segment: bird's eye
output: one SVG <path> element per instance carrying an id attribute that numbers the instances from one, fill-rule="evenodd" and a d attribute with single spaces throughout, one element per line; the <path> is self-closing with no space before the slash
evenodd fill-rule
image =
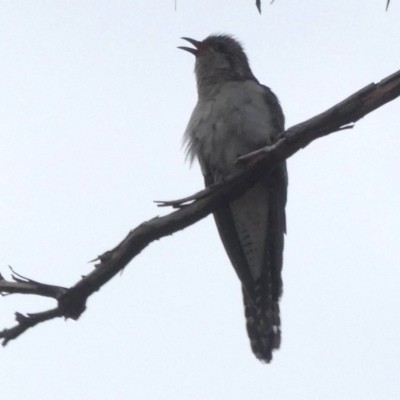
<path id="1" fill-rule="evenodd" d="M 215 43 L 213 47 L 215 51 L 220 52 L 224 52 L 226 49 L 224 44 L 220 43 Z"/>

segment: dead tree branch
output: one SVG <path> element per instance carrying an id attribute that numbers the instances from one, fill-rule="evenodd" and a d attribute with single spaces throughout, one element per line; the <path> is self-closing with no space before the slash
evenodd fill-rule
<path id="1" fill-rule="evenodd" d="M 162 217 L 156 217 L 141 224 L 129 233 L 125 239 L 113 249 L 97 257 L 94 261 L 98 261 L 93 271 L 68 289 L 44 284 L 19 276 L 14 271 L 12 283 L 0 276 L 0 294 L 33 294 L 55 298 L 58 303 L 56 308 L 39 313 L 23 315 L 16 312 L 17 325 L 12 328 L 3 330 L 0 335 L 4 345 L 38 323 L 59 317 L 78 319 L 85 309 L 87 299 L 128 265 L 130 261 L 152 242 L 190 226 L 241 195 L 276 166 L 315 140 L 334 132 L 352 128 L 354 123 L 376 109 L 400 96 L 400 70 L 376 84 L 370 84 L 333 107 L 318 115 L 283 132 L 275 144 L 242 157 L 238 161 L 243 167 L 240 172 L 232 176 L 223 183 L 210 187 L 184 199 L 167 202 L 159 202 L 163 206 L 170 206 L 180 209 Z"/>

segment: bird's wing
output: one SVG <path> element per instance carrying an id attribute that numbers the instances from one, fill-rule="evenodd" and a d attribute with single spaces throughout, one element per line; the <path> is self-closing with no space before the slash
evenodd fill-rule
<path id="1" fill-rule="evenodd" d="M 214 215 L 221 239 L 238 276 L 251 299 L 255 302 L 255 281 L 259 279 L 261 275 L 266 274 L 270 280 L 271 292 L 274 301 L 278 301 L 280 295 L 282 291 L 282 282 L 281 278 L 283 243 L 286 230 L 285 208 L 287 193 L 287 178 L 286 163 L 282 163 L 270 175 L 259 182 L 239 199 L 231 203 L 229 207 L 217 210 Z M 278 99 L 268 87 L 262 86 L 264 93 L 264 100 L 270 112 L 272 125 L 270 142 L 276 141 L 279 135 L 284 129 L 284 116 Z M 209 186 L 219 180 L 208 164 L 206 159 L 202 159 L 200 151 L 199 160 L 205 180 L 205 185 Z"/>
<path id="2" fill-rule="evenodd" d="M 286 174 L 286 166 L 283 164 L 275 169 L 268 178 L 263 179 L 241 197 L 233 202 L 227 207 L 215 211 L 214 216 L 218 230 L 226 251 L 245 290 L 254 303 L 256 299 L 255 288 L 257 280 L 264 276 L 269 281 L 270 293 L 274 301 L 278 301 L 282 291 L 282 282 L 281 277 L 284 234 L 286 230 L 285 208 L 287 179 Z M 210 173 L 205 178 L 206 187 L 215 182 Z"/>
<path id="3" fill-rule="evenodd" d="M 286 161 L 273 170 L 267 181 L 269 217 L 268 224 L 268 251 L 270 263 L 272 291 L 272 300 L 277 303 L 282 293 L 282 281 L 281 274 L 283 261 L 284 235 L 286 232 L 286 219 L 285 210 L 287 199 L 288 173 L 287 175 Z M 283 112 L 279 102 L 275 94 L 267 86 L 262 86 L 264 90 L 264 99 L 272 115 L 273 135 L 271 139 L 272 142 L 277 141 L 284 130 L 285 121 Z"/>
<path id="4" fill-rule="evenodd" d="M 231 207 L 225 207 L 214 212 L 213 215 L 222 241 L 225 249 L 234 268 L 243 286 L 253 299 L 254 280 L 247 262 L 245 252 L 236 228 L 235 221 Z M 214 183 L 214 177 L 209 173 L 205 175 L 205 183 L 206 187 Z"/>

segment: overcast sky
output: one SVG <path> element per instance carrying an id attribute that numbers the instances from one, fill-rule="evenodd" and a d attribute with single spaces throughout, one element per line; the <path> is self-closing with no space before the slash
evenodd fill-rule
<path id="1" fill-rule="evenodd" d="M 29 1 L 0 1 L 0 272 L 9 278 L 8 264 L 21 274 L 46 283 L 69 286 L 94 268 L 88 261 L 116 245 L 130 230 L 145 220 L 170 211 L 156 207 L 153 201 L 184 197 L 202 188 L 203 180 L 198 167 L 186 165 L 180 141 L 197 97 L 191 55 L 176 49 L 182 35 L 202 40 L 212 32 L 232 33 L 244 44 L 255 76 L 278 95 L 286 115 L 287 127 L 311 117 L 372 82 L 376 82 L 400 69 L 400 1 L 393 0 L 385 13 L 386 0 L 314 0 L 264 2 L 261 17 L 251 0 L 181 0 L 155 1 L 99 0 Z M 211 217 L 177 234 L 152 244 L 119 275 L 89 300 L 87 310 L 78 322 L 57 320 L 35 327 L 0 351 L 1 398 L 6 400 L 37 399 L 243 400 L 400 399 L 400 111 L 399 99 L 365 117 L 353 128 L 319 140 L 289 160 L 288 232 L 285 249 L 284 292 L 281 304 L 283 342 L 270 365 L 259 364 L 251 352 L 245 328 L 240 285 L 224 251 Z M 14 325 L 13 313 L 42 311 L 55 306 L 52 300 L 16 295 L 0 298 L 0 329 Z"/>

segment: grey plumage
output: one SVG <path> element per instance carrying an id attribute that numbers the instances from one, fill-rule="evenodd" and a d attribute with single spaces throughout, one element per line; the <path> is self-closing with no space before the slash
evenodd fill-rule
<path id="1" fill-rule="evenodd" d="M 284 129 L 284 116 L 277 98 L 269 88 L 260 84 L 252 73 L 246 56 L 239 42 L 227 35 L 212 35 L 202 41 L 184 38 L 196 48 L 180 47 L 196 56 L 195 69 L 198 93 L 198 100 L 184 135 L 188 159 L 198 159 L 205 179 L 206 186 L 216 182 L 220 182 L 238 168 L 235 164 L 237 157 L 273 143 Z M 232 264 L 242 284 L 247 328 L 253 352 L 262 361 L 269 362 L 272 358 L 272 350 L 279 348 L 281 335 L 280 330 L 279 299 L 282 293 L 282 281 L 281 276 L 284 235 L 286 231 L 285 212 L 287 184 L 286 164 L 282 164 L 243 195 L 225 208 L 215 212 L 214 216 L 220 236 Z"/>

